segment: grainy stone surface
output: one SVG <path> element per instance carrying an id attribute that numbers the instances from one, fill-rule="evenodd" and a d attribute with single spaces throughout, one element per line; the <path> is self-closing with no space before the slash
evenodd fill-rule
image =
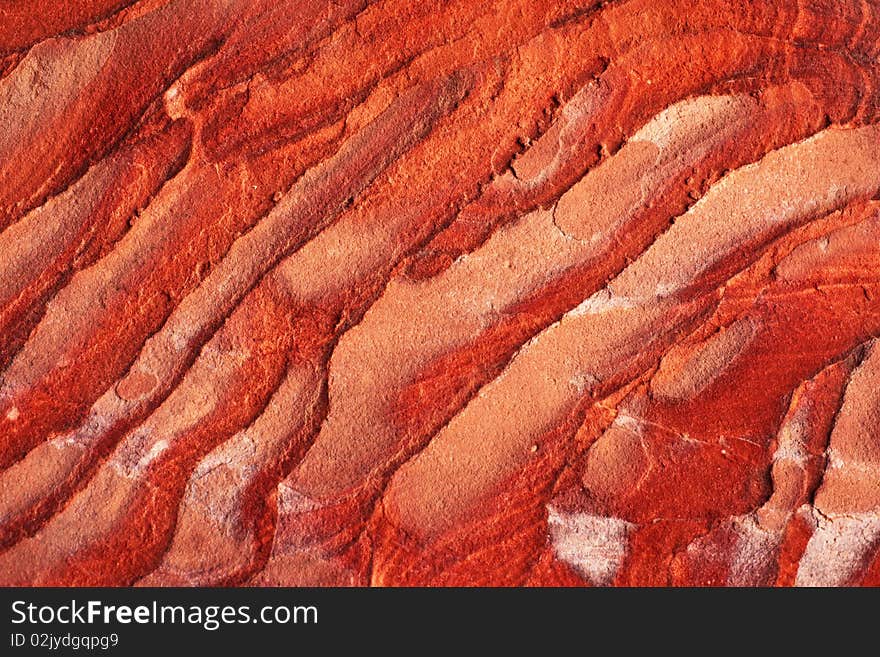
<path id="1" fill-rule="evenodd" d="M 272 0 L 24 1 L 0 12 L 0 585 L 880 585 L 880 289 L 880 6 L 873 0 L 560 0 L 555 2 L 366 0 L 279 2 Z"/>

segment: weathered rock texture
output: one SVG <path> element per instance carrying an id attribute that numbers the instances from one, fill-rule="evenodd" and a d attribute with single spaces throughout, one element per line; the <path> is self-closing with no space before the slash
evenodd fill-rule
<path id="1" fill-rule="evenodd" d="M 273 0 L 25 0 L 0 7 L 0 579 L 3 584 L 297 585 L 843 585 L 880 583 L 880 301 L 880 7 L 875 0 L 566 0 L 555 1 Z"/>

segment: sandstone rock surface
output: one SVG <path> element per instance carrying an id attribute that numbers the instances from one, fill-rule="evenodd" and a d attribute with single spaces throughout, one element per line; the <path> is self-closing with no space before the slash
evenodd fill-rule
<path id="1" fill-rule="evenodd" d="M 880 4 L 872 0 L 564 0 L 553 1 L 271 0 L 25 0 L 0 11 L 0 585 L 247 585 L 814 586 L 880 585 Z"/>

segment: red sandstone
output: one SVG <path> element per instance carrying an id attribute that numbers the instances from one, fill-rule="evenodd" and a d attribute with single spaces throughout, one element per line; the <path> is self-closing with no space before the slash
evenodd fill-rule
<path id="1" fill-rule="evenodd" d="M 865 0 L 646 0 L 531 2 L 457 0 L 439 5 L 402 0 L 278 3 L 267 0 L 19 2 L 0 16 L 0 430 L 0 583 L 8 585 L 880 585 L 880 6 Z"/>

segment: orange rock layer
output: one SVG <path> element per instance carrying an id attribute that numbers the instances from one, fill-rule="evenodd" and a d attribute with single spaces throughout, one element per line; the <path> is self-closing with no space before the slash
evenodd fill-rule
<path id="1" fill-rule="evenodd" d="M 561 0 L 557 2 L 365 0 L 171 0 L 27 2 L 0 10 L 0 584 L 14 585 L 880 585 L 880 188 L 880 6 L 872 0 Z"/>

